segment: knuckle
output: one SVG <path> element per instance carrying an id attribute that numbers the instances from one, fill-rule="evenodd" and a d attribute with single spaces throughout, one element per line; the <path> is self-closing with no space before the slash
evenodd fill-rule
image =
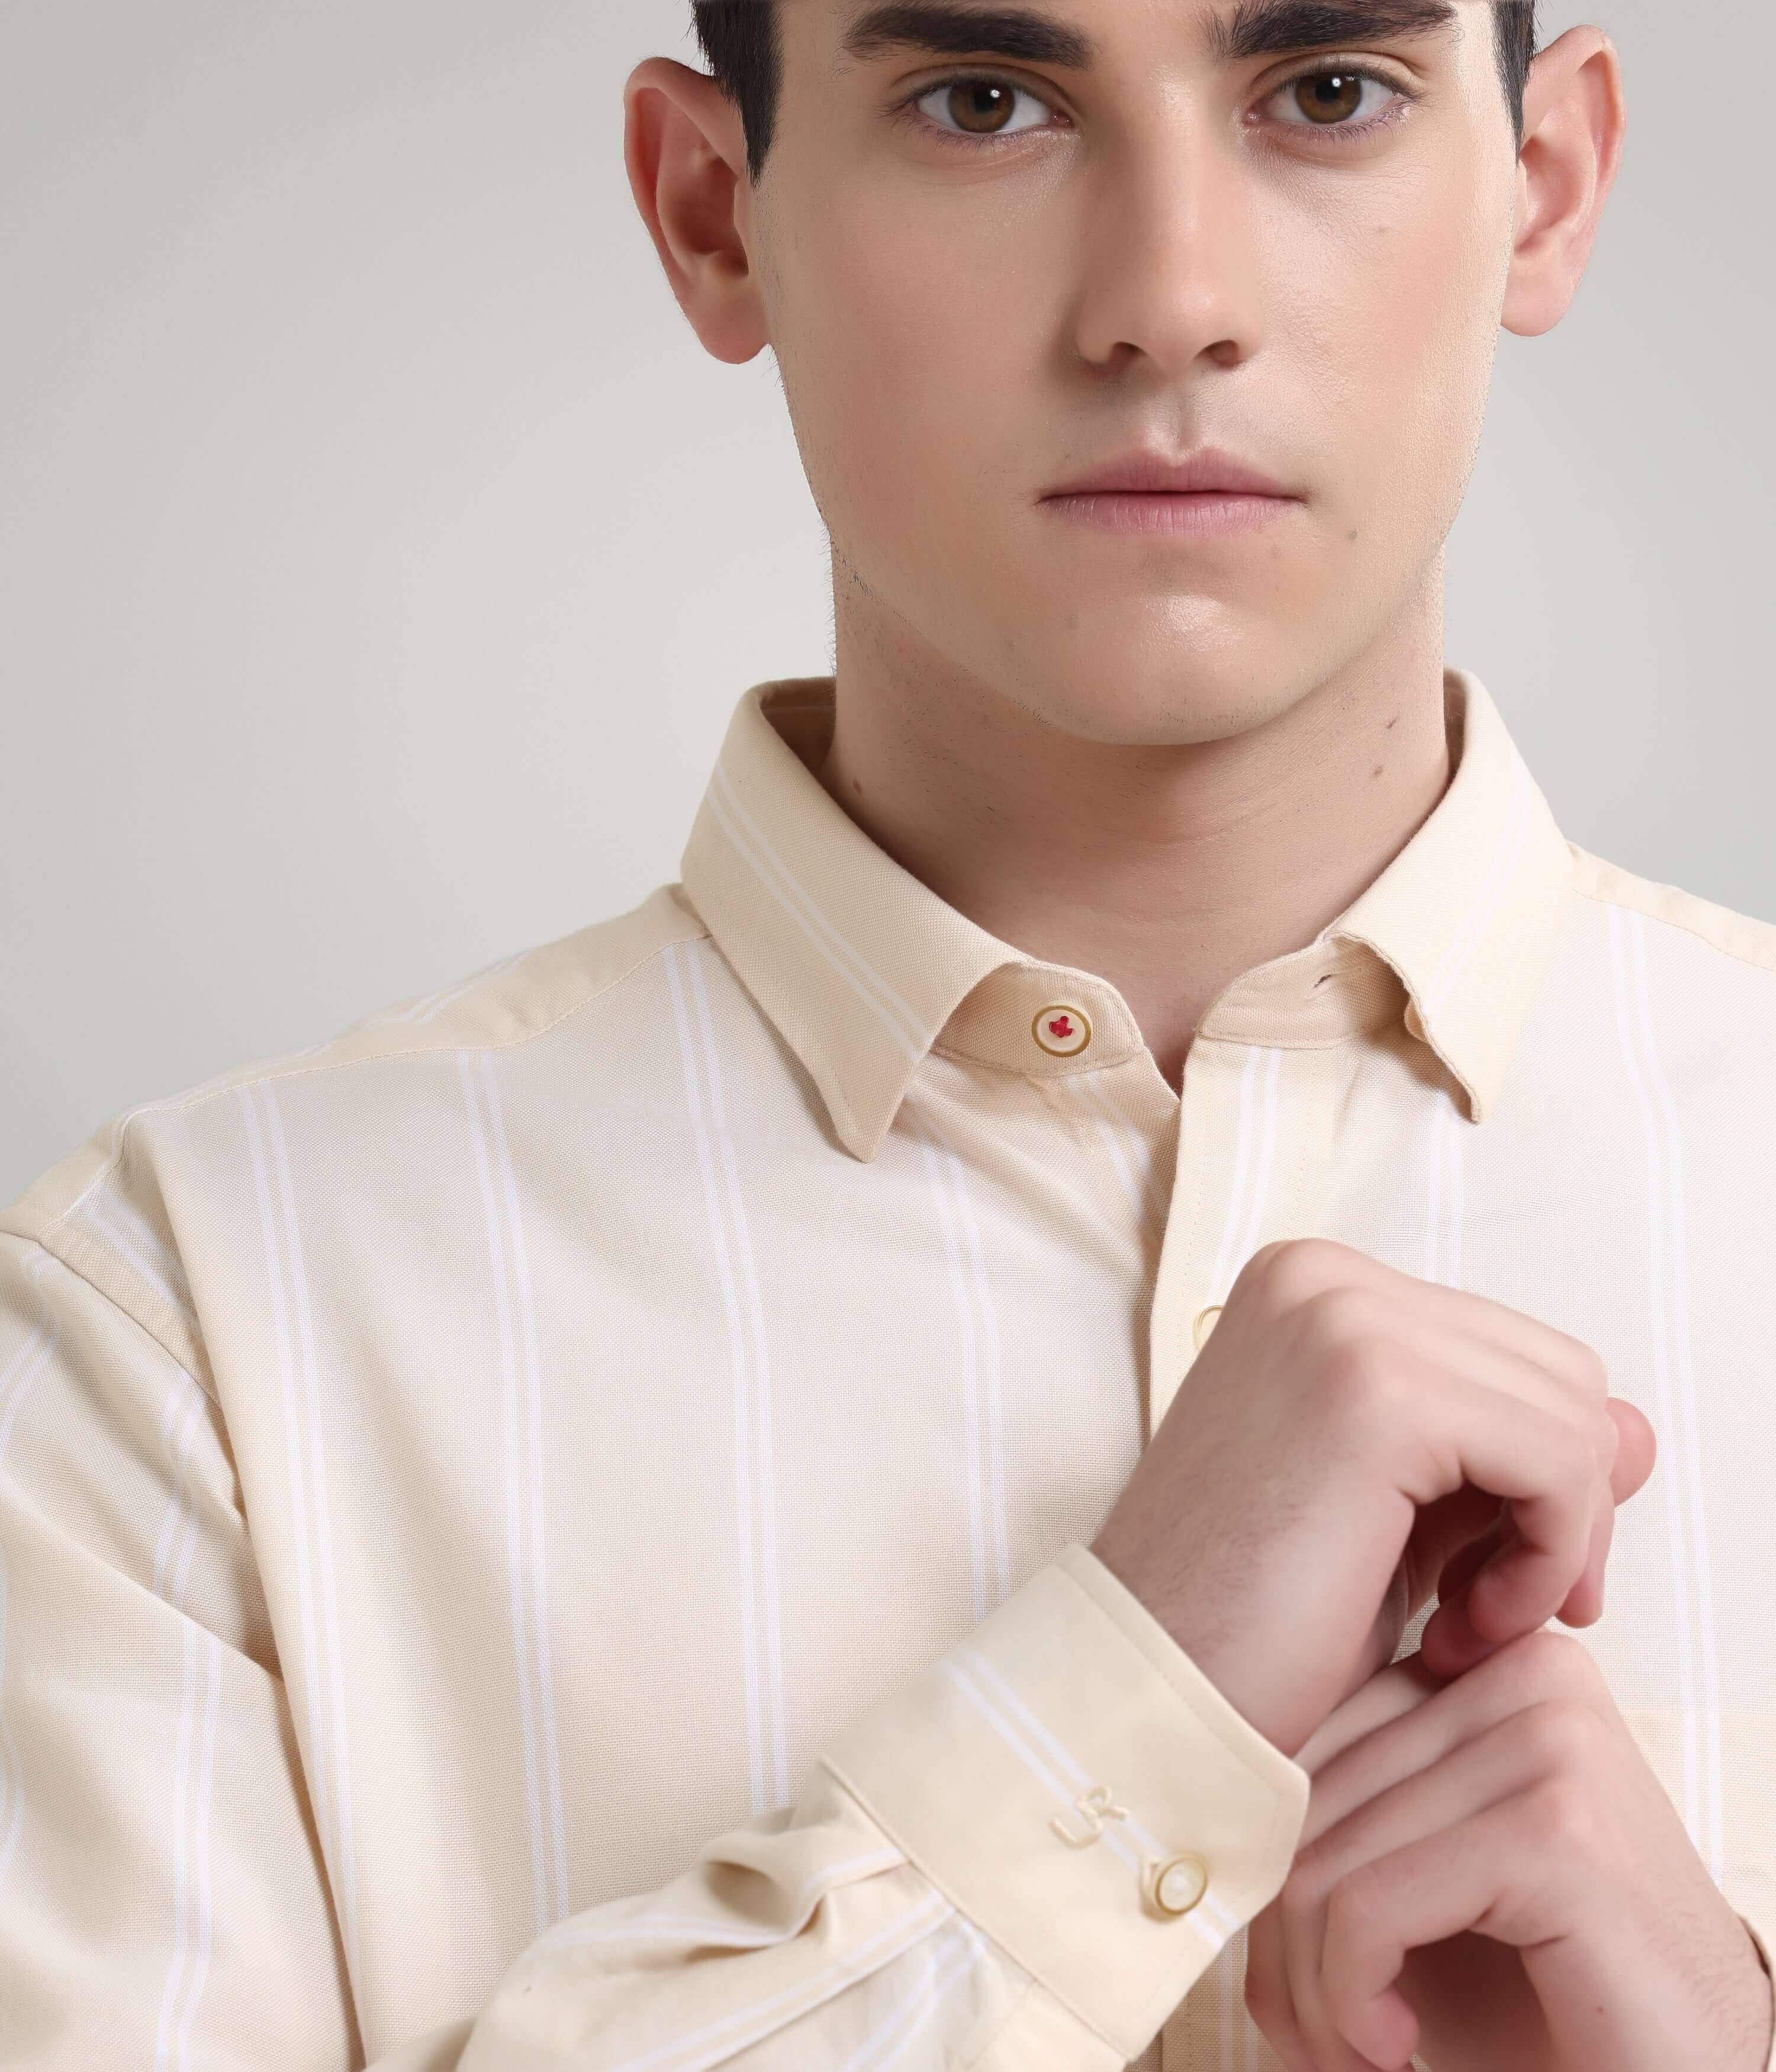
<path id="1" fill-rule="evenodd" d="M 1592 1421 L 1588 1418 L 1580 1424 L 1556 1413 L 1551 1416 L 1549 1443 L 1561 1484 L 1570 1489 L 1583 1488 L 1589 1493 L 1598 1478 L 1597 1446 Z"/>
<path id="2" fill-rule="evenodd" d="M 1535 1708 L 1551 1702 L 1567 1702 L 1591 1708 L 1601 1719 L 1605 1708 L 1599 1698 L 1608 1692 L 1602 1675 L 1578 1641 L 1544 1626 L 1510 1639 L 1466 1673 L 1484 1689 L 1484 1703 L 1489 1718 L 1507 1723 Z"/>
<path id="3" fill-rule="evenodd" d="M 1544 1626 L 1515 1638 L 1480 1667 L 1490 1668 L 1503 1688 L 1503 1698 L 1518 1712 L 1542 1702 L 1565 1701 L 1592 1708 L 1607 1687 L 1595 1660 L 1579 1640 Z"/>
<path id="4" fill-rule="evenodd" d="M 1335 1930 L 1341 1946 L 1347 1948 L 1361 1943 L 1364 1925 L 1376 1917 L 1381 1908 L 1387 1875 L 1382 1864 L 1372 1862 L 1356 1868 L 1339 1881 L 1326 1898 L 1327 1942 L 1332 1941 Z"/>
<path id="5" fill-rule="evenodd" d="M 1605 1727 L 1600 1716 L 1589 1705 L 1575 1697 L 1564 1695 L 1537 1700 L 1517 1715 L 1518 1735 L 1538 1766 L 1548 1772 L 1548 1782 L 1558 1778 L 1572 1782 L 1588 1799 L 1589 1795 L 1589 1779 L 1599 1758 Z"/>
<path id="6" fill-rule="evenodd" d="M 1300 1924 L 1316 1914 L 1326 1895 L 1324 1867 L 1317 1853 L 1317 1844 L 1309 1844 L 1299 1852 L 1278 1893 L 1276 1901 L 1281 1917 L 1288 1923 Z"/>
<path id="7" fill-rule="evenodd" d="M 1550 1856 L 1562 1862 L 1594 1860 L 1604 1854 L 1607 1837 L 1599 1806 L 1586 1777 L 1577 1769 L 1561 1768 L 1540 1781 L 1529 1794 L 1538 1842 Z"/>
<path id="8" fill-rule="evenodd" d="M 1250 1272 L 1271 1299 L 1286 1306 L 1295 1306 L 1320 1290 L 1346 1277 L 1347 1248 L 1332 1240 L 1318 1237 L 1273 1240 L 1253 1253 L 1240 1277 Z"/>
<path id="9" fill-rule="evenodd" d="M 1568 1372 L 1588 1394 L 1601 1400 L 1608 1393 L 1609 1375 L 1607 1366 L 1601 1354 L 1591 1344 L 1564 1332 L 1557 1333 Z"/>
<path id="10" fill-rule="evenodd" d="M 1248 1965 L 1244 1988 L 1244 2004 L 1256 2019 L 1275 2021 L 1285 2012 L 1285 1998 L 1268 1967 Z"/>
<path id="11" fill-rule="evenodd" d="M 1571 1636 L 1543 1629 L 1535 1637 L 1542 1643 L 1537 1651 L 1544 1681 L 1552 1690 L 1565 1699 L 1594 1708 L 1589 1716 L 1596 1717 L 1595 1702 L 1607 1694 L 1607 1683 L 1595 1659 L 1581 1642 Z"/>
<path id="12" fill-rule="evenodd" d="M 1315 1345 L 1322 1348 L 1371 1346 L 1375 1342 L 1380 1312 L 1379 1305 L 1367 1291 L 1347 1284 L 1334 1284 L 1317 1288 L 1296 1306 L 1300 1325 Z"/>
<path id="13" fill-rule="evenodd" d="M 1374 1413 L 1392 1417 L 1398 1407 L 1400 1372 L 1379 1305 L 1366 1292 L 1346 1287 L 1324 1290 L 1302 1305 L 1301 1322 L 1320 1391 L 1332 1398 L 1342 1417 L 1353 1418 Z"/>

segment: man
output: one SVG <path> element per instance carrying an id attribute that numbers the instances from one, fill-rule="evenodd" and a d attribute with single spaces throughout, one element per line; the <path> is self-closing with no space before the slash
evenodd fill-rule
<path id="1" fill-rule="evenodd" d="M 1754 2072 L 1772 2061 L 1776 1678 L 1764 1480 L 1776 1419 L 1764 1379 L 1776 931 L 1587 857 L 1562 839 L 1484 687 L 1442 661 L 1442 554 L 1478 440 L 1497 328 L 1545 332 L 1576 293 L 1622 145 L 1619 66 L 1605 35 L 1577 28 L 1536 57 L 1527 9 L 1474 0 L 746 1 L 699 14 L 715 76 L 651 58 L 628 82 L 627 171 L 675 296 L 718 360 L 773 350 L 834 559 L 835 672 L 747 692 L 689 841 L 681 886 L 336 1038 L 121 1116 L 0 1218 L 0 2062 L 96 2065 L 1106 2072 L 1114 2066 Z"/>

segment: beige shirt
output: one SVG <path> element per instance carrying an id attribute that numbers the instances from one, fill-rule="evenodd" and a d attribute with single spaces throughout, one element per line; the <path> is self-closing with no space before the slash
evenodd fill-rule
<path id="1" fill-rule="evenodd" d="M 837 808 L 812 774 L 830 727 L 830 679 L 758 687 L 741 701 L 674 885 L 631 912 L 112 1122 L 0 1216 L 0 2064 L 30 2067 L 628 2072 L 1261 2072 L 1278 2064 L 1243 2008 L 1246 1926 L 1285 1879 L 1307 1801 L 1306 1774 L 1252 1729 L 1088 1549 L 1246 1256 L 1272 1238 L 1319 1233 L 1531 1312 L 1593 1343 L 1659 1434 L 1654 1478 L 1618 1514 L 1603 1619 L 1581 1632 L 1716 1884 L 1768 1949 L 1776 1946 L 1776 1652 L 1770 1178 L 1776 1149 L 1776 930 L 1600 862 L 1563 840 L 1481 684 L 1451 671 L 1457 774 L 1408 848 L 1319 939 L 1231 985 L 1203 1018 L 1175 1096 L 1113 988 L 994 940 L 902 872 Z"/>

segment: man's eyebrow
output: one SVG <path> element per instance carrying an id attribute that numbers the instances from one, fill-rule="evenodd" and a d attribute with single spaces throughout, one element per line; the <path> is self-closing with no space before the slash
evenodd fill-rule
<path id="1" fill-rule="evenodd" d="M 963 0 L 888 0 L 860 14 L 845 32 L 839 48 L 847 57 L 864 61 L 896 50 L 911 50 L 958 55 L 989 53 L 1014 61 L 1082 70 L 1088 68 L 1098 54 L 1098 46 L 1085 31 L 1039 11 L 1023 8 L 968 5 Z"/>
<path id="2" fill-rule="evenodd" d="M 1209 31 L 1211 51 L 1219 59 L 1235 61 L 1303 51 L 1350 47 L 1401 37 L 1450 35 L 1458 23 L 1456 0 L 1240 0 L 1231 18 L 1215 17 Z"/>

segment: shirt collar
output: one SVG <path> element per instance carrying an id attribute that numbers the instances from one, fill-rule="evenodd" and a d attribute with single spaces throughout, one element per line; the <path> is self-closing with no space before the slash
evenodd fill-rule
<path id="1" fill-rule="evenodd" d="M 831 735 L 834 680 L 829 676 L 776 680 L 750 687 L 736 708 L 683 855 L 683 886 L 730 964 L 814 1080 L 842 1143 L 860 1160 L 873 1157 L 897 1113 L 915 1068 L 956 1017 L 960 1053 L 974 1055 L 964 1003 L 990 977 L 1019 1014 L 1057 999 L 1085 1000 L 1095 1024 L 1092 1069 L 1140 1051 L 1141 1036 L 1120 997 L 1104 981 L 1034 960 L 983 930 L 894 862 L 832 800 L 815 773 Z M 1202 1026 L 1256 1010 L 1264 1018 L 1293 1013 L 1307 965 L 1345 944 L 1365 945 L 1404 986 L 1406 1027 L 1433 1049 L 1465 1090 L 1474 1121 L 1493 1104 L 1536 982 L 1551 955 L 1572 868 L 1570 853 L 1483 686 L 1467 672 L 1448 670 L 1445 684 L 1456 773 L 1437 806 L 1392 864 L 1306 950 L 1262 968 L 1223 992 Z M 1058 1074 L 1083 1067 L 1030 1049 L 1030 1072 Z"/>
<path id="2" fill-rule="evenodd" d="M 1403 1019 L 1410 1034 L 1428 1043 L 1466 1092 L 1471 1121 L 1478 1123 L 1496 1106 L 1523 1021 L 1554 952 L 1573 876 L 1572 853 L 1485 687 L 1470 672 L 1445 670 L 1445 705 L 1455 772 L 1439 804 L 1396 857 L 1318 939 L 1367 944 L 1397 973 L 1408 997 Z"/>
<path id="3" fill-rule="evenodd" d="M 963 998 L 999 965 L 1026 960 L 939 898 L 866 836 L 828 795 L 814 771 L 832 734 L 834 680 L 829 676 L 780 680 L 751 687 L 736 709 L 682 857 L 683 886 L 729 963 L 815 1080 L 842 1142 L 860 1159 L 872 1158 L 894 1118 L 914 1071 Z"/>

